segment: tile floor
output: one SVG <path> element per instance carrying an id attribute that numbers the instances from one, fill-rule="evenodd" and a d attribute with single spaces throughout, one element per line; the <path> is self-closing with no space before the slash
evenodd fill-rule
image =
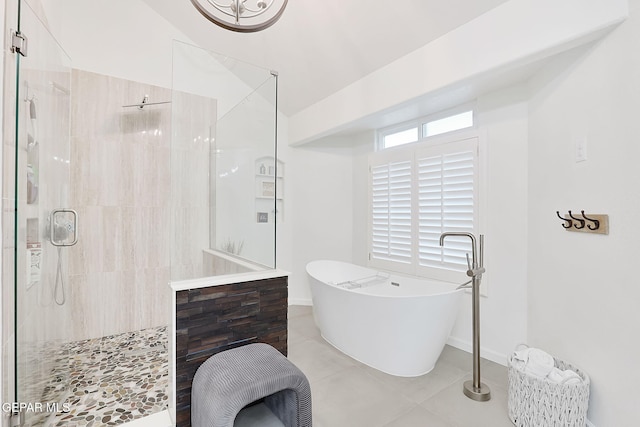
<path id="1" fill-rule="evenodd" d="M 163 411 L 168 405 L 168 372 L 167 327 L 159 327 L 64 344 L 61 348 L 49 355 L 53 358 L 54 368 L 48 385 L 44 389 L 42 402 L 56 402 L 60 396 L 67 396 L 65 403 L 69 405 L 70 411 L 66 413 L 39 413 L 27 420 L 26 426 L 65 427 L 100 427 L 121 424 Z"/>
<path id="2" fill-rule="evenodd" d="M 488 402 L 474 402 L 462 394 L 462 382 L 471 378 L 472 355 L 447 345 L 433 371 L 418 378 L 404 378 L 387 375 L 354 360 L 334 348 L 323 339 L 315 325 L 311 306 L 289 306 L 289 359 L 307 375 L 312 389 L 314 427 L 512 427 L 507 412 L 507 368 L 482 359 L 482 379 L 492 390 L 492 399 Z M 127 386 L 137 383 L 141 384 L 142 401 L 147 405 L 150 394 L 158 407 L 146 409 L 146 415 L 154 413 L 151 417 L 137 418 L 145 415 L 145 409 L 130 407 L 126 417 L 113 410 L 118 406 L 106 405 L 102 402 L 108 400 L 103 389 L 95 400 L 91 394 L 82 397 L 82 402 L 74 402 L 74 411 L 69 418 L 48 420 L 48 425 L 83 426 L 129 425 L 139 427 L 162 427 L 170 424 L 166 411 L 161 411 L 166 404 L 166 347 L 154 344 L 166 342 L 166 337 L 158 337 L 167 331 L 163 328 L 140 336 L 118 336 L 115 342 L 122 344 L 114 351 L 95 350 L 88 340 L 83 346 L 89 349 L 91 364 L 95 366 L 98 377 L 112 377 L 111 369 L 126 371 L 122 357 L 131 351 L 131 364 L 145 376 L 140 382 L 129 379 Z M 145 359 L 148 354 L 137 354 L 133 341 L 152 350 L 154 360 L 162 360 L 159 366 Z M 155 378 L 155 386 L 149 389 L 143 379 Z M 114 399 L 121 401 L 114 387 Z M 84 386 L 79 383 L 76 388 L 84 390 Z M 126 395 L 139 393 L 127 390 Z"/>
<path id="3" fill-rule="evenodd" d="M 314 427 L 507 427 L 513 426 L 508 417 L 507 400 L 507 367 L 482 359 L 481 365 L 482 381 L 491 388 L 492 398 L 489 402 L 475 402 L 465 396 L 462 391 L 463 383 L 472 377 L 472 359 L 470 354 L 452 347 L 446 346 L 433 371 L 423 376 L 414 378 L 404 378 L 387 375 L 360 363 L 343 354 L 324 341 L 314 323 L 311 306 L 291 306 L 289 310 L 289 359 L 307 375 L 312 389 Z"/>

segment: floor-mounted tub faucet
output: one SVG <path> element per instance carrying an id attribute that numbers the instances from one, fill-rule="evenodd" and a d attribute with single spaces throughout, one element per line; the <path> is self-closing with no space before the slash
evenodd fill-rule
<path id="1" fill-rule="evenodd" d="M 479 288 L 482 275 L 485 271 L 483 266 L 484 250 L 484 235 L 480 235 L 479 244 L 479 248 L 477 248 L 475 236 L 473 234 L 464 232 L 446 232 L 440 235 L 440 246 L 443 246 L 445 238 L 449 236 L 467 237 L 471 240 L 472 246 L 472 257 L 471 262 L 467 253 L 467 263 L 468 269 L 466 273 L 471 278 L 472 286 L 473 349 L 473 379 L 464 383 L 463 391 L 466 396 L 477 401 L 488 401 L 491 397 L 489 387 L 482 383 L 480 379 L 480 332 L 479 309 Z"/>
<path id="2" fill-rule="evenodd" d="M 466 274 L 470 277 L 477 277 L 481 279 L 482 274 L 486 271 L 483 267 L 484 235 L 480 235 L 480 239 L 479 256 L 476 255 L 476 241 L 475 237 L 472 233 L 460 232 L 446 232 L 440 235 L 440 246 L 444 246 L 444 241 L 446 237 L 451 236 L 466 237 L 470 238 L 472 245 L 472 260 L 470 261 L 467 253 L 467 263 L 468 269 Z"/>

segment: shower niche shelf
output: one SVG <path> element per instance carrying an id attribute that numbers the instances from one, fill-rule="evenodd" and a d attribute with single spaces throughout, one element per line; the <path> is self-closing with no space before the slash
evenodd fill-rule
<path id="1" fill-rule="evenodd" d="M 268 224 L 266 223 L 282 222 L 284 219 L 284 201 L 283 197 L 284 193 L 284 163 L 271 156 L 267 156 L 256 159 L 255 164 L 255 222 Z"/>

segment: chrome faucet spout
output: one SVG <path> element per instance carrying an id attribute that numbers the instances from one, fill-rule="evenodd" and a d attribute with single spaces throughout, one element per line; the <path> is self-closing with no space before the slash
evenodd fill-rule
<path id="1" fill-rule="evenodd" d="M 445 232 L 440 235 L 439 243 L 440 241 L 440 245 L 441 247 L 444 243 L 444 239 L 449 236 L 456 236 L 469 237 L 472 241 L 475 246 L 475 237 L 472 233 L 464 232 Z"/>
<path id="2" fill-rule="evenodd" d="M 463 237 L 467 237 L 471 240 L 472 252 L 472 263 L 469 267 L 469 270 L 476 269 L 478 268 L 478 264 L 476 252 L 476 241 L 475 237 L 472 233 L 464 232 L 446 232 L 441 234 L 439 240 L 440 246 L 444 246 L 444 241 L 446 237 L 454 236 Z M 482 267 L 482 265 L 479 266 Z"/>

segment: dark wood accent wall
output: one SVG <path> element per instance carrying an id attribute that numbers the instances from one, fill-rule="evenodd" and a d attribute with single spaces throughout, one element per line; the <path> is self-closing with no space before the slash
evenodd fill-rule
<path id="1" fill-rule="evenodd" d="M 212 355 L 228 349 L 251 343 L 260 342 L 270 344 L 286 356 L 287 352 L 287 294 L 288 276 L 268 279 L 180 291 L 176 295 L 176 427 L 190 427 L 191 403 L 191 385 L 197 368 Z"/>

